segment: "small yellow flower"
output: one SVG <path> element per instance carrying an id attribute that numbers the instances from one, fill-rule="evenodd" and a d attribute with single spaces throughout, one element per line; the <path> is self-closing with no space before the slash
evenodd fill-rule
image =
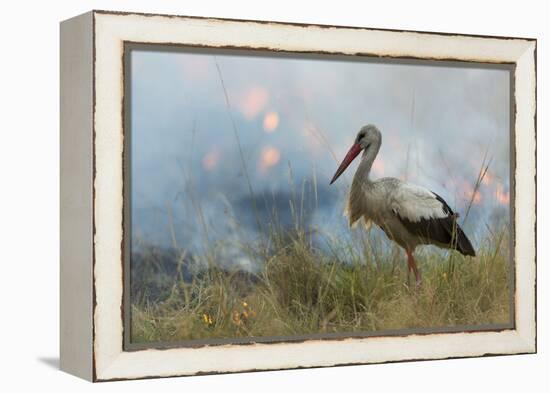
<path id="1" fill-rule="evenodd" d="M 213 324 L 213 320 L 211 316 L 210 315 L 205 313 L 205 314 L 202 315 L 203 322 L 207 325 L 209 326 Z"/>
<path id="2" fill-rule="evenodd" d="M 241 321 L 239 312 L 235 310 L 233 310 L 232 317 L 233 322 L 238 326 L 241 324 Z"/>
<path id="3" fill-rule="evenodd" d="M 242 300 L 241 303 L 241 307 L 237 307 L 237 308 L 232 310 L 231 315 L 232 322 L 236 325 L 239 326 L 250 323 L 250 318 L 256 317 L 256 313 L 252 310 L 250 306 L 246 301 Z"/>
<path id="4" fill-rule="evenodd" d="M 447 273 L 445 272 L 443 272 L 443 278 L 446 279 L 447 279 Z"/>

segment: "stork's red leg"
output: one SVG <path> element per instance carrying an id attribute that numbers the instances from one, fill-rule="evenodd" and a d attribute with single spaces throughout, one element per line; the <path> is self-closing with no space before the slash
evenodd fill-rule
<path id="1" fill-rule="evenodd" d="M 410 288 L 410 278 L 412 267 L 410 262 L 409 253 L 407 250 L 407 263 L 408 267 L 407 274 L 407 284 Z"/>
<path id="2" fill-rule="evenodd" d="M 421 275 L 419 269 L 417 268 L 415 260 L 412 254 L 413 252 L 412 250 L 408 249 L 406 250 L 407 256 L 408 268 L 409 274 L 411 270 L 413 271 L 415 275 L 416 283 L 418 286 L 421 282 Z"/>

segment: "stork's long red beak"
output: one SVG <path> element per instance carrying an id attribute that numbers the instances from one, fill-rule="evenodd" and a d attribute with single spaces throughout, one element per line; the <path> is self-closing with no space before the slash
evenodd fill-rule
<path id="1" fill-rule="evenodd" d="M 337 179 L 346 169 L 362 150 L 360 145 L 359 143 L 355 143 L 350 149 L 346 155 L 342 162 L 338 168 L 331 181 L 330 184 L 333 184 Z"/>

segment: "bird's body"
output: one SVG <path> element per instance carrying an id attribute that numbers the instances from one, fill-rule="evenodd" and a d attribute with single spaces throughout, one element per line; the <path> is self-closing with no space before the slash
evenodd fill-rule
<path id="1" fill-rule="evenodd" d="M 420 282 L 420 275 L 412 254 L 417 246 L 425 244 L 433 244 L 440 247 L 454 249 L 465 255 L 475 256 L 475 252 L 470 242 L 457 222 L 458 216 L 440 196 L 425 188 L 394 178 L 387 177 L 375 180 L 370 180 L 370 170 L 381 145 L 381 134 L 375 126 L 369 125 L 362 128 L 348 154 L 338 169 L 331 183 L 335 181 L 359 153 L 363 151 L 361 161 L 354 176 L 347 203 L 346 211 L 351 227 L 362 219 L 367 227 L 372 223 L 380 227 L 388 237 L 406 250 L 409 268 L 415 273 L 417 282 Z"/>

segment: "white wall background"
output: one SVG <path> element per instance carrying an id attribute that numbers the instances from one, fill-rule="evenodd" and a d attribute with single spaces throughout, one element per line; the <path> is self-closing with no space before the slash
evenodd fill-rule
<path id="1" fill-rule="evenodd" d="M 548 209 L 543 196 L 550 186 L 546 175 L 550 160 L 545 154 L 549 142 L 544 125 L 549 106 L 544 99 L 549 87 L 545 71 L 550 66 L 548 21 L 543 1 L 470 1 L 450 2 L 418 0 L 412 1 L 355 2 L 343 0 L 326 4 L 279 0 L 271 2 L 236 0 L 226 1 L 200 0 L 177 2 L 167 0 L 147 1 L 81 1 L 47 2 L 31 1 L 5 2 L 0 15 L 0 31 L 2 54 L 0 58 L 0 179 L 2 186 L 0 193 L 0 389 L 5 392 L 44 389 L 58 391 L 147 391 L 224 392 L 237 390 L 241 392 L 322 391 L 372 391 L 475 392 L 542 391 L 550 386 L 548 371 L 550 344 L 546 334 L 549 324 L 547 279 L 548 269 L 545 265 L 549 252 L 543 241 L 549 237 Z M 109 383 L 92 385 L 58 371 L 58 196 L 58 125 L 58 67 L 59 49 L 58 22 L 91 9 L 104 9 L 252 19 L 495 35 L 538 37 L 538 144 L 539 192 L 538 309 L 539 355 L 532 355 L 347 367 Z"/>

